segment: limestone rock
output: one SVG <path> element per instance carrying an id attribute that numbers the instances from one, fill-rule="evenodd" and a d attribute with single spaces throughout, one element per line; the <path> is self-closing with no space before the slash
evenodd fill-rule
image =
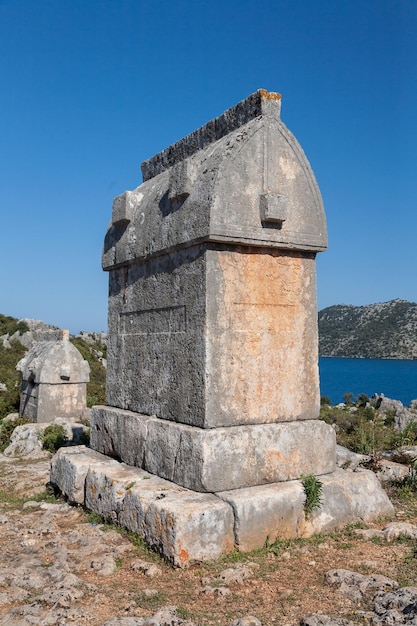
<path id="1" fill-rule="evenodd" d="M 392 541 L 396 539 L 402 535 L 410 538 L 417 539 L 417 526 L 408 523 L 402 522 L 393 522 L 384 528 L 382 532 L 387 541 Z"/>
<path id="2" fill-rule="evenodd" d="M 401 626 L 405 625 L 414 626 L 417 622 L 417 587 L 405 587 L 400 589 L 386 593 L 380 593 L 374 599 L 374 614 L 371 618 L 371 624 L 374 626 Z"/>
<path id="3" fill-rule="evenodd" d="M 113 619 L 109 619 L 104 622 L 101 626 L 143 626 L 145 618 L 143 617 L 114 617 Z"/>
<path id="4" fill-rule="evenodd" d="M 417 446 L 409 445 L 405 445 L 396 449 L 391 452 L 390 459 L 395 462 L 402 463 L 412 464 L 417 458 Z M 415 417 L 417 418 L 417 414 Z"/>
<path id="5" fill-rule="evenodd" d="M 17 426 L 12 433 L 10 440 L 10 445 L 4 450 L 3 455 L 11 457 L 25 456 L 32 458 L 48 458 L 51 456 L 49 452 L 42 449 L 41 435 L 49 425 L 48 423 L 38 423 L 34 422 Z M 59 418 L 55 418 L 51 423 L 63 426 L 67 439 L 67 445 L 76 445 L 84 438 L 86 431 L 86 426 L 73 419 Z"/>
<path id="6" fill-rule="evenodd" d="M 362 463 L 370 458 L 368 455 L 358 454 L 338 444 L 336 447 L 336 463 L 337 467 L 344 469 L 348 469 L 355 470 Z"/>
<path id="7" fill-rule="evenodd" d="M 0 605 L 5 604 L 10 604 L 16 602 L 20 602 L 24 600 L 30 596 L 29 591 L 20 587 L 16 586 L 9 586 L 6 591 L 0 593 Z"/>
<path id="8" fill-rule="evenodd" d="M 354 622 L 344 619 L 336 619 L 324 614 L 312 614 L 301 619 L 300 626 L 356 626 Z"/>
<path id="9" fill-rule="evenodd" d="M 235 584 L 241 585 L 246 579 L 250 578 L 253 574 L 253 570 L 250 564 L 242 564 L 234 568 L 229 568 L 220 572 L 219 577 L 223 580 L 226 585 Z"/>
<path id="10" fill-rule="evenodd" d="M 413 539 L 417 539 L 417 526 L 404 522 L 393 522 L 389 524 L 382 530 L 372 529 L 356 529 L 355 534 L 367 540 L 371 540 L 376 537 L 380 538 L 389 542 L 396 540 L 400 536 L 408 537 Z"/>
<path id="11" fill-rule="evenodd" d="M 344 619 L 339 619 L 333 618 L 325 614 L 312 614 L 301 619 L 300 626 L 356 626 L 354 622 Z"/>
<path id="12" fill-rule="evenodd" d="M 139 572 L 144 574 L 150 578 L 154 578 L 159 576 L 163 573 L 160 567 L 153 563 L 149 563 L 141 559 L 137 559 L 131 563 L 130 568 L 134 571 Z"/>
<path id="13" fill-rule="evenodd" d="M 378 466 L 376 471 L 376 475 L 382 483 L 387 482 L 399 481 L 403 479 L 407 474 L 409 470 L 408 466 L 398 463 L 384 459 L 378 460 Z"/>
<path id="14" fill-rule="evenodd" d="M 210 585 L 207 585 L 201 588 L 200 594 L 215 598 L 224 598 L 231 595 L 231 592 L 229 588 L 225 586 L 216 586 L 214 587 Z"/>
<path id="15" fill-rule="evenodd" d="M 108 576 L 114 573 L 117 568 L 115 560 L 112 555 L 106 555 L 104 558 L 91 561 L 91 569 L 97 571 L 100 575 L 104 576 Z"/>
<path id="16" fill-rule="evenodd" d="M 39 436 L 44 429 L 43 425 L 35 423 L 30 423 L 18 426 L 15 428 L 11 436 L 9 446 L 4 450 L 3 454 L 6 456 L 30 456 L 34 458 L 50 457 L 50 453 L 42 449 L 42 444 Z"/>
<path id="17" fill-rule="evenodd" d="M 246 616 L 238 619 L 237 619 L 230 623 L 230 626 L 262 626 L 262 623 L 256 617 L 249 615 Z"/>
<path id="18" fill-rule="evenodd" d="M 142 626 L 198 626 L 190 621 L 179 618 L 176 612 L 176 607 L 162 607 L 152 616 L 143 620 Z"/>
<path id="19" fill-rule="evenodd" d="M 328 583 L 338 586 L 339 590 L 349 598 L 355 600 L 361 599 L 366 594 L 374 594 L 378 591 L 385 591 L 388 589 L 398 589 L 398 583 L 382 575 L 375 574 L 366 576 L 358 573 L 343 569 L 336 569 L 326 572 L 326 579 Z"/>
<path id="20" fill-rule="evenodd" d="M 385 416 L 389 413 L 393 413 L 394 424 L 399 431 L 403 431 L 411 421 L 415 421 L 417 415 L 406 408 L 405 408 L 402 402 L 393 399 L 387 398 L 382 394 L 374 394 L 373 399 L 376 403 L 379 413 Z"/>

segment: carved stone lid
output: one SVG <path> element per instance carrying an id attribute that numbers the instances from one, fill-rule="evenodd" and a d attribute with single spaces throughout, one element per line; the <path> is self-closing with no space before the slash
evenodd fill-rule
<path id="1" fill-rule="evenodd" d="M 78 350 L 69 342 L 69 334 L 67 330 L 60 331 L 62 336 L 60 340 L 44 341 L 37 342 L 17 364 L 16 369 L 21 372 L 22 379 L 26 381 L 31 381 L 38 384 L 42 383 L 57 384 L 89 382 L 89 378 L 90 368 L 88 363 L 82 356 Z"/>
<path id="2" fill-rule="evenodd" d="M 273 113 L 280 117 L 281 95 L 275 92 L 269 92 L 263 89 L 259 89 L 248 97 L 227 110 L 223 114 L 207 123 L 198 129 L 148 160 L 142 163 L 141 168 L 144 182 L 192 155 L 199 150 L 216 141 L 247 123 L 251 120 L 260 116 Z"/>
<path id="3" fill-rule="evenodd" d="M 133 191 L 129 191 L 116 198 L 113 204 L 112 222 L 106 235 L 103 254 L 103 267 L 107 270 L 203 242 L 223 243 L 316 252 L 327 248 L 326 221 L 320 193 L 313 173 L 301 146 L 280 119 L 281 95 L 259 90 L 218 117 L 142 164 L 144 183 Z"/>

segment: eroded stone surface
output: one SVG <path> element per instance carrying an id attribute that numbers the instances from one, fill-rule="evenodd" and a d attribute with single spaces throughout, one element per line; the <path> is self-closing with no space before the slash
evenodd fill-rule
<path id="1" fill-rule="evenodd" d="M 85 495 L 85 505 L 92 510 L 140 535 L 175 565 L 183 566 L 195 561 L 209 560 L 232 551 L 235 546 L 242 552 L 253 550 L 279 538 L 307 537 L 313 534 L 341 527 L 350 521 L 371 520 L 383 511 L 385 515 L 393 514 L 393 508 L 374 475 L 367 470 L 356 473 L 338 470 L 328 475 L 319 477 L 323 485 L 322 503 L 319 509 L 306 516 L 304 508 L 305 495 L 301 481 L 291 481 L 258 487 L 238 489 L 214 494 L 204 494 L 189 490 L 144 471 L 115 461 L 107 461 L 104 455 L 81 448 L 78 454 L 75 448 L 61 450 L 56 456 L 65 457 L 54 464 L 53 474 L 67 490 L 66 495 L 71 498 L 78 498 L 82 491 Z M 91 465 L 87 467 L 90 453 Z"/>
<path id="2" fill-rule="evenodd" d="M 207 391 L 206 422 L 208 427 L 314 419 L 319 415 L 318 346 L 316 315 L 315 257 L 271 251 L 267 254 L 242 251 L 213 251 L 207 258 L 207 289 L 208 303 L 207 320 L 208 344 L 206 368 Z"/>
<path id="3" fill-rule="evenodd" d="M 323 485 L 323 503 L 321 508 L 313 512 L 306 527 L 305 536 L 310 536 L 321 531 L 328 531 L 355 521 L 369 521 L 376 518 L 393 516 L 395 512 L 394 508 L 386 493 L 381 487 L 374 473 L 368 470 L 362 470 L 357 472 L 345 471 L 338 469 L 334 473 L 319 477 Z"/>
<path id="4" fill-rule="evenodd" d="M 321 501 L 321 506 L 306 517 L 304 509 L 305 495 L 301 481 L 293 481 L 218 493 L 220 497 L 231 504 L 235 514 L 235 538 L 240 551 L 246 552 L 261 546 L 268 542 L 272 543 L 279 538 L 308 537 L 316 533 L 339 528 L 350 522 L 362 520 L 369 521 L 380 514 L 391 515 L 395 512 L 391 503 L 372 472 L 364 471 L 356 473 L 338 470 L 330 474 L 318 477 L 323 486 Z"/>
<path id="5" fill-rule="evenodd" d="M 365 575 L 344 569 L 335 569 L 326 572 L 326 580 L 329 584 L 336 585 L 341 592 L 351 599 L 356 600 L 360 599 L 365 595 L 374 595 L 378 592 L 390 590 L 394 590 L 398 588 L 397 582 L 385 576 L 379 574 Z"/>
<path id="6" fill-rule="evenodd" d="M 156 548 L 169 561 L 178 566 L 183 566 L 195 561 L 211 560 L 234 550 L 233 513 L 229 505 L 212 494 L 204 494 L 191 491 L 139 469 L 109 460 L 103 455 L 80 447 L 77 454 L 77 448 L 61 449 L 57 455 L 58 459 L 53 464 L 51 479 L 71 501 L 85 504 L 88 508 L 142 536 L 148 544 Z M 90 453 L 91 463 L 87 464 Z M 85 498 L 80 502 L 81 493 Z"/>
<path id="7" fill-rule="evenodd" d="M 109 407 L 95 407 L 92 412 L 91 425 L 91 440 L 93 448 L 105 454 L 119 458 L 128 463 L 134 461 L 150 472 L 193 490 L 207 492 L 213 492 L 294 479 L 308 473 L 325 474 L 335 470 L 335 434 L 333 429 L 322 421 L 316 420 L 295 421 L 283 424 L 269 424 L 210 429 L 196 428 Z M 135 432 L 130 442 L 126 434 Z"/>

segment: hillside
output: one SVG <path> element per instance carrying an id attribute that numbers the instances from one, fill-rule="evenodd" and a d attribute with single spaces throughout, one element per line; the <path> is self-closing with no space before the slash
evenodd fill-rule
<path id="1" fill-rule="evenodd" d="M 9 413 L 18 411 L 19 405 L 20 381 L 16 367 L 17 363 L 45 331 L 52 334 L 59 329 L 55 326 L 48 325 L 38 320 L 25 319 L 19 320 L 10 316 L 0 315 L 0 419 Z M 71 341 L 81 353 L 84 359 L 88 360 L 90 367 L 90 381 L 87 385 L 87 406 L 104 403 L 105 399 L 106 334 L 102 333 L 88 333 L 82 332 L 77 335 L 69 337 Z"/>
<path id="2" fill-rule="evenodd" d="M 397 299 L 392 301 L 364 306 L 342 305 L 335 305 L 319 311 L 319 356 L 375 358 L 417 359 L 417 303 L 412 303 L 405 300 Z"/>

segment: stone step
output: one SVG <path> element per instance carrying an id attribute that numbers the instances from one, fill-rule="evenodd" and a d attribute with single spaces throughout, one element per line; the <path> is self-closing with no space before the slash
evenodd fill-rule
<path id="1" fill-rule="evenodd" d="M 394 509 L 371 471 L 354 472 L 339 470 L 318 478 L 323 484 L 321 508 L 306 517 L 304 509 L 305 496 L 301 480 L 297 480 L 211 494 L 192 491 L 140 469 L 124 464 L 83 446 L 61 448 L 53 458 L 51 465 L 51 482 L 59 488 L 71 503 L 82 505 L 144 538 L 146 542 L 174 566 L 183 567 L 195 562 L 213 560 L 234 550 L 248 552 L 280 538 L 308 537 L 316 533 L 340 528 L 349 523 L 370 520 L 376 517 L 393 515 Z"/>
<path id="2" fill-rule="evenodd" d="M 118 458 L 129 465 L 134 465 L 192 490 L 210 493 L 296 479 L 303 474 L 327 474 L 336 470 L 336 440 L 333 428 L 321 420 L 308 420 L 271 424 L 264 424 L 206 429 L 186 425 L 108 406 L 97 406 L 92 409 L 91 422 L 91 448 L 108 456 Z"/>

